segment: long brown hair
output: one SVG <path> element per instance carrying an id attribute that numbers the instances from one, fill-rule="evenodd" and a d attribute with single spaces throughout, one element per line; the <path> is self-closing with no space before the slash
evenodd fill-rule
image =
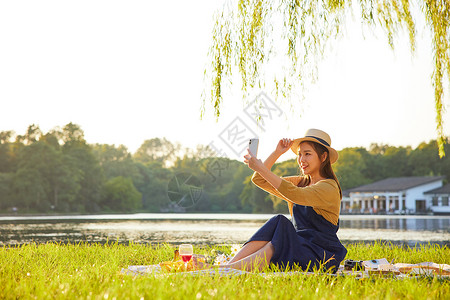
<path id="1" fill-rule="evenodd" d="M 315 151 L 318 155 L 320 160 L 323 155 L 326 151 L 327 155 L 327 156 L 325 160 L 321 163 L 319 171 L 321 177 L 328 179 L 332 179 L 335 180 L 338 186 L 340 194 L 341 200 L 342 198 L 342 190 L 339 182 L 333 170 L 331 165 L 329 152 L 327 148 L 322 145 L 318 143 L 309 141 L 306 141 L 302 143 L 307 143 L 312 146 Z"/>

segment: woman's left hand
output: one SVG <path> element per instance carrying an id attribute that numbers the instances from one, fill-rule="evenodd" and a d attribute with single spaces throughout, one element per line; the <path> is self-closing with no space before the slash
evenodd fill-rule
<path id="1" fill-rule="evenodd" d="M 247 149 L 248 154 L 244 156 L 244 163 L 248 165 L 251 169 L 257 172 L 261 170 L 264 166 L 263 162 L 259 159 L 252 155 L 249 149 Z"/>

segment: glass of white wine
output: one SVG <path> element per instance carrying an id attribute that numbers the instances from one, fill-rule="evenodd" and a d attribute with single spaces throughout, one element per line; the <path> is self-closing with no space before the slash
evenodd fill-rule
<path id="1" fill-rule="evenodd" d="M 179 254 L 185 264 L 185 270 L 187 270 L 187 263 L 192 259 L 193 253 L 193 246 L 190 244 L 181 244 L 179 247 Z"/>

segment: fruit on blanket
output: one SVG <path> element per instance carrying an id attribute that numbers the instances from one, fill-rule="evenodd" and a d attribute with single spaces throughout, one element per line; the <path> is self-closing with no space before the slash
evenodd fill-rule
<path id="1" fill-rule="evenodd" d="M 161 269 L 168 272 L 180 272 L 197 270 L 198 268 L 197 267 L 194 263 L 194 259 L 192 259 L 187 263 L 187 267 L 185 267 L 185 263 L 182 260 L 177 249 L 174 252 L 174 256 L 173 260 L 169 261 L 165 261 L 160 263 Z M 205 257 L 201 255 L 193 255 L 195 256 L 197 261 L 203 263 L 205 263 Z"/>
<path id="2" fill-rule="evenodd" d="M 160 263 L 159 265 L 161 266 L 162 270 L 169 272 L 179 272 L 190 271 L 195 270 L 195 267 L 192 261 L 191 261 L 187 263 L 187 267 L 185 269 L 185 264 L 182 260 L 179 260 L 175 261 L 165 261 Z"/>
<path id="3" fill-rule="evenodd" d="M 174 252 L 174 257 L 173 261 L 177 261 L 181 259 L 180 255 L 179 254 L 179 250 L 176 249 Z"/>

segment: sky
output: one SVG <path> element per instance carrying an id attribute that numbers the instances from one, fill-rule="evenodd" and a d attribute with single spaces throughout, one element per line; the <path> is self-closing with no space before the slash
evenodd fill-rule
<path id="1" fill-rule="evenodd" d="M 411 56 L 406 33 L 400 36 L 395 51 L 391 50 L 382 32 L 366 33 L 364 39 L 357 21 L 348 24 L 346 37 L 332 43 L 333 48 L 319 66 L 319 80 L 309 87 L 304 100 L 291 99 L 295 111 L 290 110 L 288 105 L 274 101 L 270 90 L 254 90 L 245 104 L 236 88 L 226 94 L 220 119 L 216 121 L 208 104 L 205 118 L 200 119 L 201 95 L 204 86 L 203 75 L 211 39 L 214 12 L 221 8 L 224 2 L 219 0 L 179 1 L 4 1 L 0 2 L 0 96 L 1 105 L 0 131 L 11 130 L 23 135 L 30 124 L 37 124 L 44 132 L 71 122 L 81 125 L 88 143 L 124 145 L 133 153 L 145 140 L 158 137 L 192 148 L 199 144 L 210 145 L 224 156 L 240 160 L 242 147 L 247 138 L 257 136 L 260 140 L 259 157 L 268 156 L 281 138 L 300 138 L 308 128 L 319 128 L 329 133 L 332 139 L 332 146 L 338 150 L 348 147 L 368 147 L 373 143 L 415 147 L 436 137 L 433 87 L 431 81 L 433 65 L 429 32 L 418 28 L 416 53 Z M 264 124 L 257 125 L 246 113 L 252 108 L 252 100 L 262 96 L 273 114 L 265 118 Z M 450 125 L 447 112 L 444 116 L 444 133 L 450 136 Z M 448 92 L 443 104 L 449 111 L 450 103 Z M 292 158 L 294 154 L 287 154 L 286 159 Z"/>

